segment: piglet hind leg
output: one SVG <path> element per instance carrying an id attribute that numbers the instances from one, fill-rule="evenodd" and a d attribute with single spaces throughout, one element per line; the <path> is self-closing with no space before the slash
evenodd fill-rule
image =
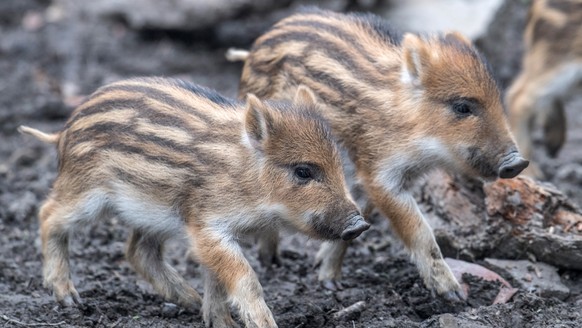
<path id="1" fill-rule="evenodd" d="M 508 93 L 508 98 L 510 106 L 509 119 L 514 136 L 521 152 L 526 159 L 532 159 L 534 152 L 533 135 L 540 110 L 538 108 L 538 98 L 535 94 L 537 89 L 526 88 L 526 76 L 520 75 L 516 81 L 522 81 L 519 83 L 516 82 L 512 88 L 517 88 Z M 543 178 L 544 174 L 538 164 L 530 161 L 530 165 L 522 173 L 535 178 Z"/>
<path id="2" fill-rule="evenodd" d="M 72 215 L 72 210 L 53 199 L 49 198 L 42 206 L 39 213 L 41 243 L 42 245 L 44 286 L 48 288 L 52 289 L 57 300 L 63 306 L 72 306 L 75 304 L 81 304 L 81 299 L 71 279 L 69 260 L 69 238 L 71 225 L 69 221 Z"/>
<path id="3" fill-rule="evenodd" d="M 264 299 L 262 288 L 251 266 L 245 258 L 239 245 L 233 237 L 229 237 L 225 232 L 218 232 L 211 228 L 205 227 L 195 227 L 191 226 L 188 230 L 192 238 L 193 252 L 202 265 L 208 270 L 215 281 L 209 281 L 210 292 L 219 293 L 212 295 L 211 303 L 219 300 L 218 303 L 204 305 L 209 307 L 208 318 L 213 322 L 228 323 L 230 319 L 224 315 L 225 311 L 222 304 L 220 293 L 224 290 L 229 299 L 238 307 L 240 315 L 246 327 L 267 328 L 273 328 L 278 327 Z M 221 319 L 210 317 L 213 315 L 222 315 Z"/>
<path id="4" fill-rule="evenodd" d="M 321 245 L 316 257 L 316 264 L 319 268 L 319 272 L 318 279 L 323 287 L 330 290 L 341 290 L 342 288 L 340 281 L 341 277 L 341 270 L 343 259 L 350 243 L 346 241 L 325 241 Z"/>
<path id="5" fill-rule="evenodd" d="M 542 118 L 544 135 L 543 139 L 543 143 L 549 156 L 555 158 L 564 144 L 566 139 L 567 124 L 567 120 L 565 112 L 564 105 L 560 99 L 554 99 L 550 108 L 545 111 Z"/>
<path id="6" fill-rule="evenodd" d="M 275 231 L 264 234 L 258 236 L 258 257 L 260 262 L 262 266 L 266 268 L 270 268 L 273 266 L 281 266 L 281 262 L 279 256 L 278 250 L 279 238 L 279 233 Z"/>
<path id="7" fill-rule="evenodd" d="M 139 230 L 133 230 L 129 239 L 126 254 L 128 260 L 133 266 L 147 281 L 153 285 L 154 289 L 166 299 L 182 306 L 196 310 L 200 308 L 202 301 L 201 297 L 179 273 L 164 260 L 163 253 L 164 239 L 158 235 L 145 233 Z"/>
<path id="8" fill-rule="evenodd" d="M 323 288 L 334 291 L 344 289 L 340 281 L 342 274 L 341 270 L 344 257 L 351 242 L 340 240 L 338 241 L 323 241 L 316 256 L 315 266 L 319 268 L 318 280 Z M 359 199 L 363 202 L 363 215 L 366 219 L 371 217 L 375 208 L 374 204 L 368 199 L 361 185 L 357 184 L 351 187 L 351 195 L 359 195 Z"/>

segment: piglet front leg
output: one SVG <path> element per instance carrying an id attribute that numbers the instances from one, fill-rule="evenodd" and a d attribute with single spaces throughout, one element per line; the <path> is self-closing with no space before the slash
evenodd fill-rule
<path id="1" fill-rule="evenodd" d="M 202 265 L 208 270 L 207 278 L 212 280 L 207 282 L 204 301 L 211 303 L 203 306 L 203 315 L 207 325 L 218 323 L 223 326 L 234 325 L 234 321 L 230 318 L 230 314 L 226 313 L 224 296 L 219 295 L 223 292 L 239 309 L 240 316 L 243 320 L 246 327 L 251 328 L 273 328 L 277 327 L 271 312 L 267 306 L 263 296 L 263 290 L 254 271 L 244 256 L 239 245 L 234 238 L 223 231 L 218 232 L 214 228 L 197 226 L 188 229 L 192 238 L 193 252 Z M 215 295 L 205 295 L 209 292 Z"/>
<path id="2" fill-rule="evenodd" d="M 206 327 L 219 328 L 238 328 L 240 327 L 232 318 L 229 307 L 230 302 L 224 286 L 218 280 L 215 274 L 206 268 L 205 273 L 204 297 L 202 311 L 204 322 L 206 323 Z"/>
<path id="3" fill-rule="evenodd" d="M 431 228 L 425 220 L 416 202 L 410 193 L 403 191 L 396 195 L 380 187 L 373 185 L 371 194 L 373 200 L 385 217 L 389 218 L 393 230 L 401 239 L 409 251 L 426 286 L 432 291 L 437 293 L 450 301 L 458 301 L 465 298 L 461 287 L 443 258 L 439 247 L 435 239 Z"/>

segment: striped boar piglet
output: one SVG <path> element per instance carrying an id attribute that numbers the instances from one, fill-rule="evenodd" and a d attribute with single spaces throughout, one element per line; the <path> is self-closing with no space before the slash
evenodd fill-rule
<path id="1" fill-rule="evenodd" d="M 531 158 L 534 154 L 534 132 L 539 125 L 543 131 L 542 143 L 549 157 L 556 157 L 565 142 L 567 134 L 567 122 L 564 105 L 568 99 L 582 91 L 582 0 L 536 0 L 532 2 L 524 35 L 525 52 L 522 61 L 522 69 L 508 90 L 505 98 L 509 111 L 510 124 L 520 148 L 526 157 Z M 524 173 L 539 178 L 545 176 L 535 161 Z"/>
<path id="2" fill-rule="evenodd" d="M 313 9 L 285 18 L 256 40 L 250 52 L 234 51 L 229 53 L 232 60 L 245 60 L 240 86 L 240 94 L 255 93 L 261 98 L 290 99 L 300 85 L 307 85 L 326 104 L 317 108 L 330 123 L 334 134 L 346 149 L 357 179 L 369 198 L 368 208 L 378 208 L 391 222 L 392 228 L 408 248 L 427 287 L 451 299 L 462 297 L 460 286 L 445 262 L 431 230 L 411 193 L 413 183 L 433 169 L 439 168 L 491 180 L 497 178 L 513 178 L 529 164 L 520 155 L 508 127 L 498 88 L 483 58 L 465 37 L 456 32 L 427 36 L 410 33 L 401 34 L 380 18 L 367 14 L 342 14 Z M 341 265 L 348 243 L 324 243 L 318 255 L 321 264 L 319 278 L 326 286 L 333 288 L 341 273 Z"/>
<path id="3" fill-rule="evenodd" d="M 186 306 L 202 304 L 203 318 L 215 327 L 235 326 L 227 304 L 231 301 L 238 307 L 241 317 L 248 327 L 277 327 L 263 296 L 262 288 L 253 270 L 243 255 L 237 240 L 246 234 L 273 234 L 281 228 L 290 228 L 317 239 L 348 240 L 356 237 L 369 226 L 363 219 L 347 188 L 337 148 L 328 127 L 315 110 L 315 97 L 306 87 L 299 88 L 292 102 L 264 102 L 249 93 L 245 103 L 225 98 L 213 91 L 178 80 L 155 78 L 143 78 L 117 82 L 101 88 L 74 111 L 60 132 L 50 135 L 25 126 L 19 129 L 44 141 L 56 144 L 58 151 L 58 174 L 52 190 L 39 212 L 45 285 L 54 291 L 57 300 L 68 306 L 81 301 L 71 279 L 68 257 L 69 236 L 79 227 L 113 215 L 132 229 L 126 254 L 130 263 L 167 300 Z M 191 246 L 191 252 L 206 271 L 204 300 L 164 259 L 164 243 L 173 236 L 186 236 Z"/>

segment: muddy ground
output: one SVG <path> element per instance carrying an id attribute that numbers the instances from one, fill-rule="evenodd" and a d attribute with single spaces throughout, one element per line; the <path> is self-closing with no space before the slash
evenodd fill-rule
<path id="1" fill-rule="evenodd" d="M 59 18 L 58 13 L 46 14 L 50 0 L 3 0 L 0 4 L 0 325 L 5 327 L 48 324 L 65 327 L 204 327 L 199 313 L 167 303 L 153 291 L 151 287 L 134 272 L 124 258 L 124 243 L 128 232 L 114 220 L 90 227 L 74 236 L 71 247 L 73 278 L 85 304 L 78 308 L 61 308 L 42 284 L 36 212 L 56 175 L 56 154 L 53 148 L 17 134 L 15 128 L 22 123 L 47 131 L 58 131 L 72 107 L 85 95 L 104 83 L 131 76 L 152 75 L 177 76 L 214 88 L 228 96 L 235 97 L 241 66 L 224 61 L 224 48 L 207 42 L 205 35 L 189 36 L 183 33 L 138 33 L 127 29 L 122 22 L 94 20 L 73 15 Z M 571 288 L 572 294 L 565 301 L 544 298 L 521 289 L 508 304 L 490 305 L 498 285 L 469 278 L 473 291 L 466 302 L 450 303 L 432 295 L 423 285 L 414 266 L 410 263 L 399 242 L 392 238 L 386 220 L 376 219 L 377 223 L 349 248 L 343 268 L 343 290 L 334 292 L 320 288 L 313 265 L 318 242 L 294 235 L 285 237 L 282 247 L 282 265 L 269 270 L 262 269 L 256 260 L 256 251 L 250 243 L 247 248 L 247 256 L 255 268 L 264 287 L 266 299 L 280 327 L 582 327 L 582 281 L 580 272 L 560 271 L 563 282 Z M 582 159 L 580 150 L 582 115 L 572 116 L 575 106 L 570 106 L 571 135 L 567 145 L 557 161 L 544 160 L 544 167 L 554 183 L 581 202 Z M 201 292 L 200 268 L 188 258 L 183 243 L 177 242 L 168 247 L 168 260 Z M 338 320 L 333 319 L 334 313 L 359 301 L 365 301 L 367 305 L 362 311 Z"/>

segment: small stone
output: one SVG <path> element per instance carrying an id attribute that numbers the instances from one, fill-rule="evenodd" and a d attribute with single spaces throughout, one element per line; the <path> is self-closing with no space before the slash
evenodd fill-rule
<path id="1" fill-rule="evenodd" d="M 42 13 L 35 11 L 28 11 L 24 16 L 22 20 L 22 26 L 25 30 L 34 32 L 35 31 L 39 30 L 40 28 L 44 26 L 45 22 Z"/>
<path id="2" fill-rule="evenodd" d="M 439 317 L 439 323 L 441 328 L 455 328 L 459 327 L 456 319 L 453 315 L 446 313 L 448 314 L 444 314 Z"/>
<path id="3" fill-rule="evenodd" d="M 172 303 L 164 303 L 161 311 L 162 317 L 170 318 L 174 318 L 178 316 L 179 310 L 178 306 Z"/>
<path id="4" fill-rule="evenodd" d="M 7 165 L 3 163 L 1 164 L 0 165 L 0 176 L 4 176 L 8 173 L 9 169 L 8 165 Z"/>
<path id="5" fill-rule="evenodd" d="M 522 279 L 523 281 L 530 282 L 534 279 L 533 278 L 531 274 L 527 273 Z"/>
<path id="6" fill-rule="evenodd" d="M 565 181 L 569 182 L 576 183 L 582 182 L 582 166 L 576 163 L 572 163 L 561 166 L 556 175 L 556 179 L 561 181 Z"/>
<path id="7" fill-rule="evenodd" d="M 540 262 L 533 263 L 527 260 L 505 260 L 491 259 L 487 258 L 484 263 L 492 269 L 512 277 L 519 284 L 521 289 L 530 292 L 534 292 L 538 294 L 542 297 L 548 298 L 553 297 L 563 300 L 569 296 L 570 292 L 569 288 L 561 282 L 561 279 L 557 272 L 556 268 L 548 264 Z"/>

